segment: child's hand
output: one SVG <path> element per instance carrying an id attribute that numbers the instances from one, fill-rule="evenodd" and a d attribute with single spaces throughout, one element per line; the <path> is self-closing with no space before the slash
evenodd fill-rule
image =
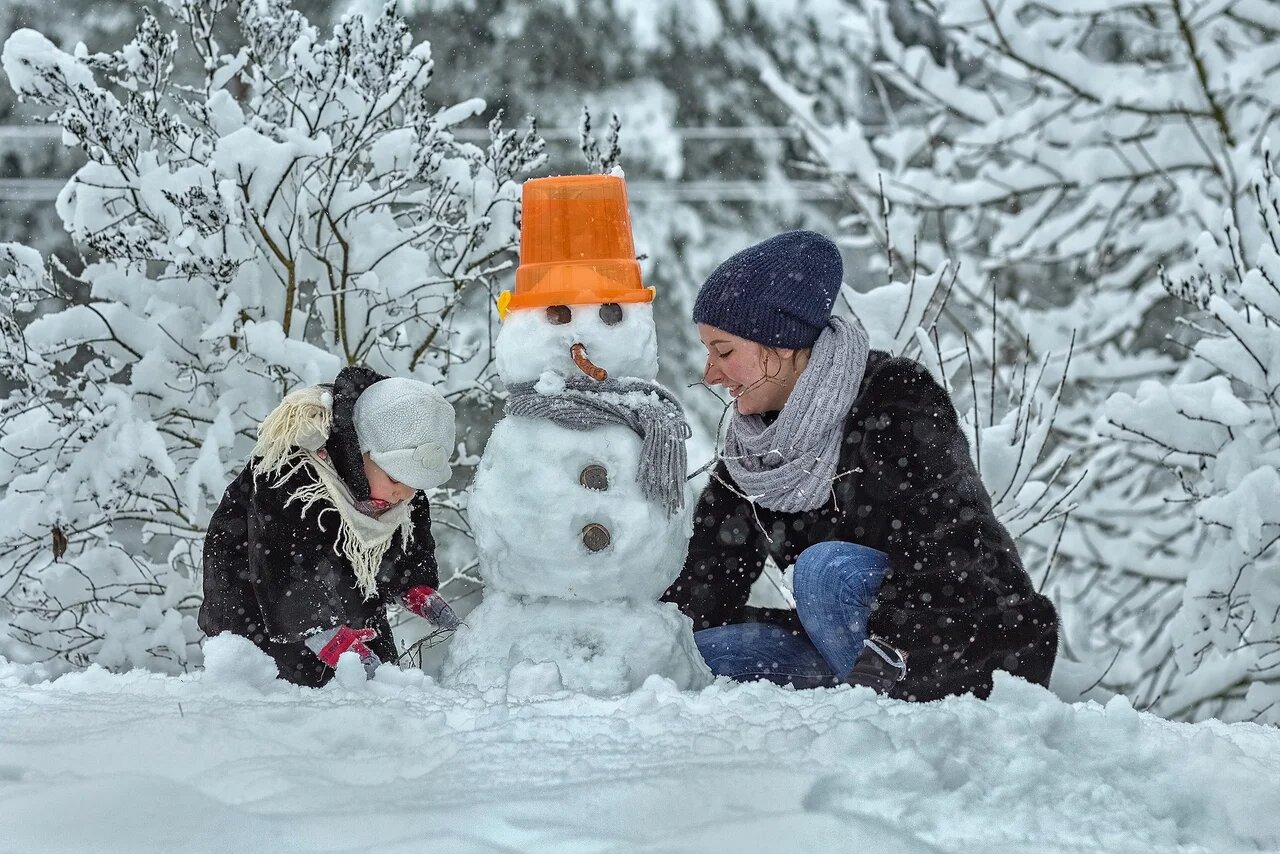
<path id="1" fill-rule="evenodd" d="M 341 654 L 350 650 L 356 652 L 369 671 L 377 667 L 380 662 L 378 658 L 364 643 L 377 637 L 377 630 L 370 628 L 355 629 L 345 625 L 316 633 L 305 638 L 304 643 L 319 659 L 331 668 L 336 668 L 338 659 Z"/>
<path id="2" fill-rule="evenodd" d="M 440 593 L 428 585 L 421 585 L 409 589 L 404 595 L 402 600 L 405 607 L 416 615 L 425 619 L 439 630 L 452 631 L 460 625 L 461 621 Z"/>

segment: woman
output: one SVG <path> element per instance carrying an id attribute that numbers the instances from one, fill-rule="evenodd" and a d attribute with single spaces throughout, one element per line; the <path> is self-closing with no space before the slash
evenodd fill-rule
<path id="1" fill-rule="evenodd" d="M 830 316 L 844 271 L 833 242 L 813 232 L 793 231 L 775 237 L 732 256 L 712 273 L 698 294 L 693 315 L 708 354 L 705 382 L 725 388 L 735 402 L 724 451 L 695 510 L 694 531 L 683 573 L 664 595 L 694 621 L 697 645 L 713 671 L 739 680 L 760 679 L 803 687 L 848 683 L 866 685 L 894 697 L 922 701 L 968 692 L 987 697 L 997 668 L 1046 685 L 1057 653 L 1057 618 L 1050 600 L 1036 593 L 1008 533 L 996 518 L 946 391 L 917 362 L 870 350 L 862 325 Z M 779 568 L 792 566 L 796 611 L 747 607 L 749 592 L 770 556 Z"/>

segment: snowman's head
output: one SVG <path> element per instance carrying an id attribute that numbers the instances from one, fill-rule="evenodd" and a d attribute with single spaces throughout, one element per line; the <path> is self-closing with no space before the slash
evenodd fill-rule
<path id="1" fill-rule="evenodd" d="M 498 371 L 504 382 L 510 384 L 538 380 L 544 372 L 552 371 L 566 378 L 588 376 L 594 379 L 609 377 L 633 377 L 653 381 L 658 371 L 656 337 L 651 302 L 607 302 L 600 304 L 552 305 L 543 307 L 513 308 L 507 311 L 495 345 Z"/>
<path id="2" fill-rule="evenodd" d="M 656 344 L 651 305 L 655 292 L 644 286 L 632 236 L 624 182 L 620 175 L 571 175 L 528 180 L 522 188 L 520 263 L 516 271 L 514 290 L 503 292 L 497 303 L 503 325 L 496 343 L 497 368 L 506 384 L 534 381 L 549 371 L 571 378 L 629 377 L 654 380 L 657 372 Z"/>

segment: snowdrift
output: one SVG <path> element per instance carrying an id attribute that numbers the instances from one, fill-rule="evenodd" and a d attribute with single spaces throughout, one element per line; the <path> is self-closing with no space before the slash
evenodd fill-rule
<path id="1" fill-rule="evenodd" d="M 207 671 L 180 677 L 90 670 L 47 681 L 36 667 L 0 662 L 0 850 L 29 852 L 556 851 L 1168 852 L 1277 850 L 1280 840 L 1280 731 L 1251 724 L 1175 724 L 1135 710 L 1122 698 L 1070 705 L 1023 681 L 1001 677 L 989 702 L 963 696 L 921 706 L 885 700 L 864 689 L 798 690 L 720 680 L 701 692 L 680 692 L 667 680 L 652 676 L 637 692 L 613 698 L 537 692 L 537 679 L 487 692 L 442 689 L 427 674 L 385 667 L 367 684 L 355 661 L 324 689 L 304 689 L 273 679 L 269 661 L 246 642 L 224 637 L 209 643 Z"/>

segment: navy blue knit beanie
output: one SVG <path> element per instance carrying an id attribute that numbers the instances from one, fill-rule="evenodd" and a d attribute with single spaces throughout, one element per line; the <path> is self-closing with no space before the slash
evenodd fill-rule
<path id="1" fill-rule="evenodd" d="M 767 345 L 795 349 L 811 347 L 830 319 L 834 302 L 842 281 L 843 265 L 838 249 L 830 239 L 814 232 L 798 230 L 783 233 L 739 252 L 720 264 L 707 279 L 698 293 L 693 310 L 693 322 L 709 324 L 739 337 Z"/>

